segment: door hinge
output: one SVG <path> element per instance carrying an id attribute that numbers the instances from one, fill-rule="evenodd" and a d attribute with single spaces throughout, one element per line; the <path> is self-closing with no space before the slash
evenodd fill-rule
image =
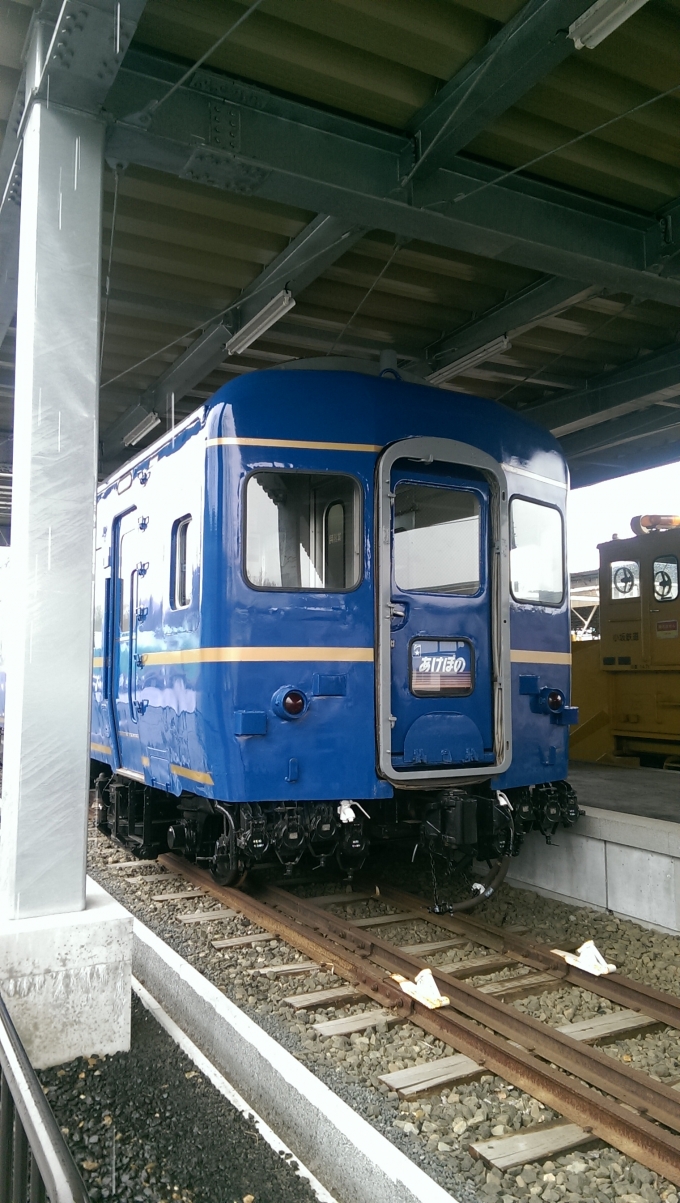
<path id="1" fill-rule="evenodd" d="M 146 661 L 146 654 L 135 654 L 135 664 L 137 668 L 144 668 Z"/>
<path id="2" fill-rule="evenodd" d="M 139 607 L 136 611 L 136 615 L 135 615 L 137 623 L 143 623 L 146 619 L 148 615 L 148 607 Z"/>
<path id="3" fill-rule="evenodd" d="M 390 714 L 389 719 L 390 727 L 393 729 L 397 722 L 397 720 L 396 716 Z"/>
<path id="4" fill-rule="evenodd" d="M 387 609 L 388 613 L 388 617 L 402 619 L 406 617 L 406 610 L 403 605 L 395 604 L 388 604 Z"/>
<path id="5" fill-rule="evenodd" d="M 137 565 L 137 574 L 141 577 L 145 576 L 148 570 L 149 566 L 149 562 L 139 562 Z"/>
<path id="6" fill-rule="evenodd" d="M 140 530 L 144 531 L 148 528 L 149 520 L 148 516 L 140 516 L 138 519 L 138 525 Z"/>

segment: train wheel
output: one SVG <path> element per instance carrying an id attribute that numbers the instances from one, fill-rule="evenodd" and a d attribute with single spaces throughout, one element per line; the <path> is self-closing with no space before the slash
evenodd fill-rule
<path id="1" fill-rule="evenodd" d="M 245 882 L 247 875 L 247 869 L 242 865 L 234 869 L 229 869 L 220 864 L 210 866 L 210 872 L 213 879 L 218 885 L 234 888 L 240 888 Z"/>

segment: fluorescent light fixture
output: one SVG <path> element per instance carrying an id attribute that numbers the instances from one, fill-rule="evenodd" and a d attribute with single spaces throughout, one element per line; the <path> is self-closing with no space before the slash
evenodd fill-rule
<path id="1" fill-rule="evenodd" d="M 593 48 L 599 44 L 645 4 L 648 0 L 598 0 L 570 25 L 567 36 L 573 40 L 576 49 Z"/>
<path id="2" fill-rule="evenodd" d="M 512 344 L 505 334 L 482 346 L 462 357 L 447 364 L 430 374 L 427 378 L 428 382 L 433 385 L 439 385 L 457 376 L 464 375 L 467 370 L 482 363 L 494 355 L 510 350 Z"/>
<path id="3" fill-rule="evenodd" d="M 239 331 L 226 343 L 226 350 L 229 355 L 241 354 L 254 342 L 271 327 L 286 313 L 295 306 L 295 300 L 291 292 L 287 290 L 282 290 L 264 306 L 256 315 L 243 325 Z"/>
<path id="4" fill-rule="evenodd" d="M 160 417 L 154 412 L 150 412 L 143 417 L 123 438 L 123 444 L 127 447 L 136 445 L 152 430 L 161 422 Z"/>

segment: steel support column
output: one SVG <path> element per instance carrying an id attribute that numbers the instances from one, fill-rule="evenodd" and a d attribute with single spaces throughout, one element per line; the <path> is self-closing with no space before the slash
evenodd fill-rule
<path id="1" fill-rule="evenodd" d="M 24 145 L 17 323 L 17 363 L 14 444 L 13 546 L 11 568 L 11 641 L 8 648 L 8 681 L 0 858 L 0 917 L 17 918 L 82 910 L 85 904 L 86 829 L 88 792 L 95 494 L 96 490 L 103 127 L 95 118 L 35 102 L 28 119 Z"/>

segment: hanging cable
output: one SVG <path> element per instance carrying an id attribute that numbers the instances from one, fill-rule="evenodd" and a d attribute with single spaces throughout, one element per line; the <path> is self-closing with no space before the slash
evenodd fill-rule
<path id="1" fill-rule="evenodd" d="M 457 203 L 471 198 L 490 188 L 498 185 L 521 172 L 525 171 L 548 158 L 586 139 L 620 121 L 679 91 L 680 83 L 659 94 L 578 135 L 564 143 L 536 157 L 513 169 L 507 171 L 467 193 L 461 193 L 454 198 L 453 203 Z"/>
<path id="2" fill-rule="evenodd" d="M 100 342 L 100 363 L 99 368 L 101 377 L 110 296 L 112 261 L 119 186 L 119 170 L 116 166 L 114 177 L 114 189 L 111 230 L 110 236 L 107 269 L 105 281 L 105 301 Z"/>
<path id="3" fill-rule="evenodd" d="M 326 357 L 332 355 L 338 345 L 341 341 L 357 315 L 379 282 L 383 277 L 394 259 L 399 249 L 406 244 L 397 240 L 390 255 L 373 282 L 370 286 L 330 348 L 326 353 Z"/>
<path id="4" fill-rule="evenodd" d="M 237 308 L 243 299 L 241 294 L 227 306 L 213 315 L 210 319 L 204 320 L 192 328 L 184 332 L 171 341 L 104 382 L 100 388 L 104 388 L 141 367 L 173 347 L 204 330 Z M 331 245 L 322 247 L 304 263 L 307 270 L 318 258 L 325 256 L 337 246 L 347 239 L 349 233 L 345 230 Z M 268 279 L 248 292 L 248 299 L 252 300 L 268 287 L 269 283 Z"/>
<path id="5" fill-rule="evenodd" d="M 552 0 L 544 0 L 539 9 L 531 12 L 513 30 L 507 31 L 507 27 L 498 34 L 498 44 L 487 60 L 474 74 L 467 89 L 423 153 L 406 176 L 401 179 L 400 184 L 401 188 L 405 188 L 447 132 L 461 108 L 472 92 L 484 77 L 500 52 L 512 38 L 520 33 L 528 20 L 535 20 L 537 15 Z"/>
<path id="6" fill-rule="evenodd" d="M 236 21 L 184 74 L 164 95 L 151 101 L 138 113 L 128 116 L 127 121 L 132 121 L 136 124 L 148 125 L 160 106 L 166 102 L 178 89 L 186 84 L 191 77 L 248 18 L 261 4 L 264 0 L 255 0 Z"/>
<path id="7" fill-rule="evenodd" d="M 632 300 L 615 314 L 611 315 L 592 330 L 588 331 L 585 335 L 581 335 L 545 364 L 536 372 L 531 371 L 523 379 L 516 382 L 498 397 L 494 399 L 499 404 L 515 391 L 528 381 L 536 379 L 542 374 L 547 371 L 568 354 L 577 346 L 581 346 L 584 342 L 598 334 L 618 318 L 622 317 L 636 302 Z"/>

